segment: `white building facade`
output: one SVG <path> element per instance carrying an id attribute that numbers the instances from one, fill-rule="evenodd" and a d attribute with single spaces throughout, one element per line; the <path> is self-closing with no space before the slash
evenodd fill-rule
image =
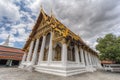
<path id="1" fill-rule="evenodd" d="M 86 72 L 93 72 L 100 68 L 101 67 L 99 57 L 98 59 L 98 54 L 86 45 L 79 36 L 75 34 L 67 28 L 61 23 L 53 16 L 48 16 L 41 8 L 41 11 L 35 26 L 34 26 L 30 35 L 23 49 L 26 53 L 24 54 L 23 58 L 19 67 L 20 68 L 30 71 L 36 71 L 46 73 L 63 76 L 69 76 Z"/>

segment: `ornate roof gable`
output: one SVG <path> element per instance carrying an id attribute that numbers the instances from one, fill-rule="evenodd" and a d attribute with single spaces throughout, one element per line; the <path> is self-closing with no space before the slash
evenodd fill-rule
<path id="1" fill-rule="evenodd" d="M 32 39 L 33 38 L 34 38 L 36 33 L 40 30 L 40 32 L 44 30 L 40 29 L 43 28 L 47 27 L 48 29 L 48 27 L 52 29 L 53 31 L 57 31 L 59 34 L 59 36 L 61 36 L 65 38 L 69 38 L 70 37 L 74 40 L 80 42 L 80 44 L 84 45 L 85 48 L 92 51 L 96 53 L 95 51 L 94 51 L 87 45 L 85 43 L 81 38 L 79 35 L 77 35 L 74 33 L 63 24 L 58 20 L 56 19 L 52 12 L 51 11 L 51 16 L 48 16 L 44 11 L 42 7 L 41 8 L 40 13 L 36 22 L 33 28 L 29 37 L 26 42 L 25 46 L 24 46 L 23 50 L 26 50 L 30 44 L 30 43 Z"/>
<path id="2" fill-rule="evenodd" d="M 42 7 L 41 8 L 40 13 L 34 26 L 33 27 L 33 28 L 26 42 L 24 48 L 23 46 L 23 50 L 27 48 L 27 47 L 30 43 L 35 34 L 37 30 L 40 26 L 41 25 L 46 21 L 49 17 L 44 11 Z"/>

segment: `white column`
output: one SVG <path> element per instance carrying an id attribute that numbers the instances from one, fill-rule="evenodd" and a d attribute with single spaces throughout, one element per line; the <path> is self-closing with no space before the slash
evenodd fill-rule
<path id="1" fill-rule="evenodd" d="M 93 55 L 91 55 L 91 58 L 92 66 L 94 66 L 94 62 Z"/>
<path id="2" fill-rule="evenodd" d="M 98 66 L 98 64 L 96 56 L 95 55 L 96 66 Z"/>
<path id="3" fill-rule="evenodd" d="M 10 60 L 9 66 L 12 66 L 12 60 Z"/>
<path id="4" fill-rule="evenodd" d="M 27 55 L 27 62 L 30 62 L 30 60 L 32 53 L 34 42 L 35 41 L 31 41 L 31 42 L 28 54 Z"/>
<path id="5" fill-rule="evenodd" d="M 32 62 L 31 60 L 32 64 L 35 64 L 36 61 L 38 48 L 39 44 L 39 39 L 37 39 L 35 44 L 34 53 L 33 51 Z"/>
<path id="6" fill-rule="evenodd" d="M 94 67 L 96 63 L 95 62 L 95 58 L 93 54 L 93 59 Z"/>
<path id="7" fill-rule="evenodd" d="M 101 65 L 100 62 L 97 56 L 96 59 L 97 63 L 97 67 L 99 67 L 100 69 Z"/>
<path id="8" fill-rule="evenodd" d="M 95 68 L 97 66 L 96 59 L 94 55 L 94 62 Z"/>
<path id="9" fill-rule="evenodd" d="M 7 60 L 6 65 L 9 66 L 10 60 Z"/>
<path id="10" fill-rule="evenodd" d="M 76 63 L 80 64 L 80 60 L 78 50 L 78 46 L 75 45 L 75 59 Z"/>
<path id="11" fill-rule="evenodd" d="M 40 50 L 38 62 L 38 66 L 40 63 L 43 59 L 44 51 L 46 39 L 46 36 L 43 36 L 42 43 Z"/>
<path id="12" fill-rule="evenodd" d="M 99 64 L 98 63 L 98 58 L 96 57 L 97 66 L 97 68 Z"/>
<path id="13" fill-rule="evenodd" d="M 51 31 L 50 36 L 50 40 L 48 53 L 48 63 L 49 65 L 52 60 L 52 39 L 53 35 Z"/>
<path id="14" fill-rule="evenodd" d="M 67 64 L 67 46 L 65 42 L 62 44 L 62 62 L 63 66 L 66 66 Z"/>
<path id="15" fill-rule="evenodd" d="M 21 63 L 24 63 L 26 58 L 26 53 L 23 54 L 25 55 L 23 55 Z"/>
<path id="16" fill-rule="evenodd" d="M 27 54 L 25 52 L 22 58 L 22 60 L 19 66 L 19 68 L 23 68 L 24 67 L 23 64 L 25 61 Z"/>
<path id="17" fill-rule="evenodd" d="M 86 66 L 89 66 L 88 55 L 86 50 L 85 53 L 85 54 Z"/>
<path id="18" fill-rule="evenodd" d="M 97 58 L 98 60 L 98 64 L 99 68 L 102 68 L 101 64 L 101 60 L 100 62 L 99 58 Z"/>
<path id="19" fill-rule="evenodd" d="M 91 64 L 92 66 L 91 55 L 88 51 L 89 62 L 90 66 Z"/>
<path id="20" fill-rule="evenodd" d="M 83 53 L 83 49 L 81 47 L 80 50 L 81 60 L 82 64 L 86 65 L 85 64 L 84 55 Z"/>
<path id="21" fill-rule="evenodd" d="M 98 66 L 97 62 L 98 64 L 97 60 L 97 57 L 95 55 L 96 66 Z"/>

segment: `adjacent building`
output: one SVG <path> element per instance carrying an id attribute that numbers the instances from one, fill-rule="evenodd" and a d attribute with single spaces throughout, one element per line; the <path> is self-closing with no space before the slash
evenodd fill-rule
<path id="1" fill-rule="evenodd" d="M 53 14 L 50 15 L 50 16 L 46 14 L 42 8 L 41 9 L 40 14 L 35 25 L 32 30 L 32 31 L 29 36 L 23 49 L 25 52 L 25 53 L 22 60 L 20 65 L 19 68 L 25 69 L 31 71 L 35 71 L 57 75 L 64 76 L 69 76 L 81 73 L 88 72 L 93 72 L 97 70 L 97 69 L 101 67 L 97 52 L 96 52 L 88 46 L 85 43 L 81 38 L 79 35 L 77 35 L 74 33 L 59 21 L 55 18 Z"/>
<path id="2" fill-rule="evenodd" d="M 20 49 L 12 47 L 9 46 L 9 40 L 10 36 L 8 36 L 8 37 L 4 43 L 2 44 L 4 45 L 0 45 L 0 65 L 12 66 L 19 65 L 19 64 L 22 59 L 24 53 L 25 52 Z"/>

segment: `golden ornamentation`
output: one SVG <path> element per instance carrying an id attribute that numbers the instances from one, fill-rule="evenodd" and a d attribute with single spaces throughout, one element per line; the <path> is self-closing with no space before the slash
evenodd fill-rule
<path id="1" fill-rule="evenodd" d="M 68 28 L 67 31 L 66 29 L 64 33 L 63 31 L 63 35 L 65 38 L 68 34 L 68 30 L 69 32 Z"/>
<path id="2" fill-rule="evenodd" d="M 63 26 L 54 27 L 56 26 L 52 27 L 55 31 L 57 33 L 58 32 L 60 36 L 66 37 L 68 35 L 68 31 L 70 31 Z"/>
<path id="3" fill-rule="evenodd" d="M 53 16 L 52 17 L 48 16 L 47 15 L 42 9 L 40 14 L 44 16 L 42 17 L 38 17 L 42 19 L 39 20 L 43 20 L 39 23 L 35 23 L 38 24 L 40 24 L 35 26 L 34 27 L 29 38 L 28 39 L 23 49 L 29 49 L 30 42 L 34 40 L 36 39 L 34 38 L 39 38 L 44 35 L 46 35 L 52 31 L 53 33 L 53 37 L 52 41 L 53 39 L 53 44 L 56 42 L 61 42 L 62 44 L 66 43 L 69 47 L 68 43 L 69 45 L 70 41 L 74 41 L 73 42 L 75 41 L 77 44 L 77 41 L 81 41 L 79 42 L 83 44 L 82 46 L 81 44 L 81 48 L 86 50 L 90 47 L 87 47 L 86 43 L 85 45 L 84 43 L 79 36 L 75 34 L 71 31 L 65 26 L 60 22 Z M 68 41 L 65 40 L 68 38 L 68 37 L 69 36 L 72 38 Z M 92 50 L 91 48 L 90 50 Z M 47 51 L 46 49 L 45 51 Z M 34 34 L 35 33 L 37 34 Z"/>

